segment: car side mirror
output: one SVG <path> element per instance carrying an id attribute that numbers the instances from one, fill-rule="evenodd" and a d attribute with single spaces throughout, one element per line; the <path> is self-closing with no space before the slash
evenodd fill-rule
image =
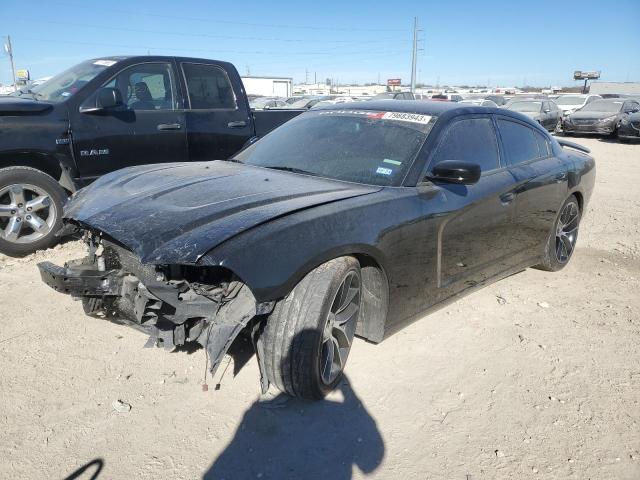
<path id="1" fill-rule="evenodd" d="M 105 87 L 100 89 L 99 89 L 95 97 L 95 104 L 93 105 L 82 106 L 79 112 L 86 113 L 94 113 L 101 112 L 123 106 L 124 104 L 120 90 L 115 88 Z"/>
<path id="2" fill-rule="evenodd" d="M 551 110 L 549 109 L 544 109 L 544 113 L 550 113 Z"/>
<path id="3" fill-rule="evenodd" d="M 464 184 L 466 185 L 478 183 L 481 175 L 481 169 L 479 165 L 473 163 L 454 160 L 446 160 L 440 162 L 434 166 L 430 173 L 425 178 L 431 181 L 458 184 Z"/>

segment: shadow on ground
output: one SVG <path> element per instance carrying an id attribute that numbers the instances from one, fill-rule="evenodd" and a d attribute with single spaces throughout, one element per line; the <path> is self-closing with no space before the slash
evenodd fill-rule
<path id="1" fill-rule="evenodd" d="M 383 440 L 375 422 L 350 386 L 345 377 L 337 391 L 327 399 L 317 402 L 308 402 L 294 399 L 282 394 L 270 401 L 256 401 L 245 414 L 231 442 L 203 476 L 205 480 L 229 480 L 256 478 L 284 480 L 297 478 L 343 480 L 351 479 L 354 465 L 365 473 L 371 473 L 381 464 L 385 449 Z"/>

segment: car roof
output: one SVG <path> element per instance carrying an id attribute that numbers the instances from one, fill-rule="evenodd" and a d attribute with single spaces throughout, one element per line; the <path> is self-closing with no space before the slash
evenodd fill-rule
<path id="1" fill-rule="evenodd" d="M 458 102 L 444 102 L 425 100 L 373 100 L 364 102 L 347 102 L 335 105 L 328 105 L 315 108 L 312 111 L 331 110 L 354 110 L 367 111 L 371 110 L 378 111 L 412 113 L 435 116 L 442 116 L 444 113 L 447 116 L 454 116 L 460 114 L 485 114 L 489 113 L 512 117 L 528 124 L 536 128 L 542 129 L 539 124 L 523 114 L 502 108 L 498 107 L 489 107 L 470 104 L 461 104 Z"/>

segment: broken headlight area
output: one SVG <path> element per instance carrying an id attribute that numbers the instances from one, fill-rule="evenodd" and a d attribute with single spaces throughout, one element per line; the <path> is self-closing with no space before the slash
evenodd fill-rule
<path id="1" fill-rule="evenodd" d="M 83 259 L 68 262 L 62 267 L 46 262 L 38 264 L 43 281 L 55 290 L 81 300 L 86 314 L 129 325 L 150 334 L 147 346 L 158 346 L 170 350 L 191 343 L 197 343 L 206 348 L 212 374 L 214 373 L 227 350 L 236 337 L 255 316 L 271 313 L 273 303 L 258 304 L 249 288 L 230 271 L 221 267 L 202 267 L 190 265 L 175 265 L 161 266 L 141 264 L 135 255 L 118 244 L 87 232 L 84 237 L 88 248 L 88 255 Z"/>

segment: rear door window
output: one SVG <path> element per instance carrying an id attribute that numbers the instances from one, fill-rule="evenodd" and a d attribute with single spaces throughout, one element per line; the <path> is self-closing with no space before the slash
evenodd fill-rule
<path id="1" fill-rule="evenodd" d="M 498 124 L 507 161 L 509 165 L 516 165 L 520 163 L 535 159 L 540 157 L 538 143 L 534 130 L 522 124 L 507 120 L 499 119 Z"/>
<path id="2" fill-rule="evenodd" d="M 499 167 L 499 157 L 497 141 L 492 121 L 488 118 L 470 118 L 457 121 L 449 127 L 439 144 L 431 164 L 435 165 L 441 161 L 450 160 L 466 161 L 480 165 L 482 172 L 493 170 Z"/>
<path id="3" fill-rule="evenodd" d="M 227 109 L 236 109 L 236 99 L 229 79 L 225 71 L 219 66 L 203 64 L 183 63 L 182 66 L 187 87 L 190 108 L 196 110 Z"/>

